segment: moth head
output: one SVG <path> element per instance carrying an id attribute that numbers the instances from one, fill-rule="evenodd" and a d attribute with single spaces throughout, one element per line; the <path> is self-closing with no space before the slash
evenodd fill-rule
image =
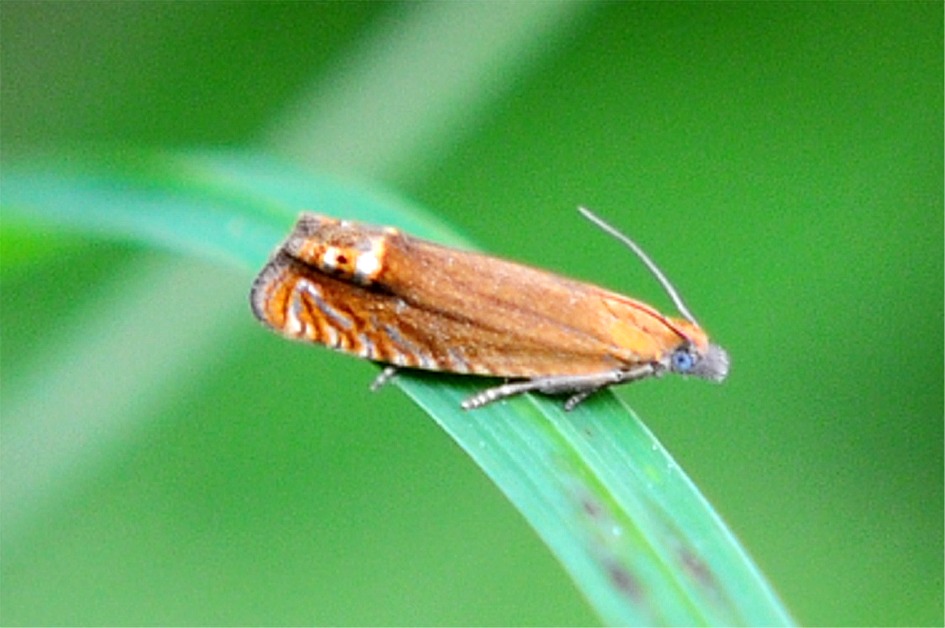
<path id="1" fill-rule="evenodd" d="M 666 367 L 672 372 L 684 375 L 691 375 L 719 382 L 723 381 L 727 377 L 729 370 L 729 358 L 727 352 L 719 346 L 714 344 L 707 344 L 701 348 L 690 342 L 684 342 L 672 351 L 664 360 Z"/>
<path id="2" fill-rule="evenodd" d="M 663 322 L 683 341 L 676 348 L 666 354 L 660 361 L 661 367 L 675 373 L 695 376 L 720 382 L 727 377 L 729 370 L 729 358 L 727 352 L 717 345 L 711 343 L 673 285 L 660 269 L 642 249 L 639 245 L 586 208 L 580 207 L 579 210 L 586 218 L 623 243 L 643 262 L 662 286 L 683 318 L 663 318 Z"/>

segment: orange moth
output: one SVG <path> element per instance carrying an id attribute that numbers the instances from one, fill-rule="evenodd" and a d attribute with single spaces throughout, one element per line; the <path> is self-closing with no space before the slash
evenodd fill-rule
<path id="1" fill-rule="evenodd" d="M 400 367 L 505 378 L 505 383 L 485 389 L 462 403 L 467 410 L 529 391 L 568 396 L 565 406 L 568 411 L 599 389 L 673 372 L 722 382 L 729 370 L 728 354 L 709 339 L 662 272 L 635 243 L 583 207 L 582 215 L 629 247 L 659 280 L 682 317 L 668 317 L 641 301 L 599 287 L 500 258 L 450 248 L 410 236 L 394 228 L 370 225 L 303 212 L 290 235 L 275 251 L 254 282 L 250 298 L 253 312 L 263 323 L 289 338 L 318 344 L 388 365 L 375 382 L 377 388 Z"/>

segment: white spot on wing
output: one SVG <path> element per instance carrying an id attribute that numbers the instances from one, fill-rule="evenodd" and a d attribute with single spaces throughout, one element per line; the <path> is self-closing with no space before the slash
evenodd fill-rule
<path id="1" fill-rule="evenodd" d="M 358 281 L 367 282 L 371 280 L 381 268 L 381 263 L 376 253 L 373 249 L 372 251 L 359 255 L 356 260 L 356 264 L 355 275 Z"/>
<path id="2" fill-rule="evenodd" d="M 338 257 L 340 253 L 339 249 L 335 247 L 327 247 L 321 261 L 324 268 L 329 271 L 333 271 L 337 269 L 338 263 Z"/>

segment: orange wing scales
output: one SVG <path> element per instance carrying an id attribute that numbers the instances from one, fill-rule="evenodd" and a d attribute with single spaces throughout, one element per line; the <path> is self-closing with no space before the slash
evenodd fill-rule
<path id="1" fill-rule="evenodd" d="M 290 338 L 319 344 L 364 358 L 398 366 L 463 373 L 476 372 L 487 374 L 492 371 L 472 369 L 462 349 L 457 346 L 436 354 L 425 346 L 416 330 L 391 318 L 391 313 L 403 312 L 409 306 L 401 299 L 390 295 L 374 294 L 367 308 L 356 309 L 351 306 L 365 300 L 365 296 L 353 293 L 367 291 L 360 287 L 355 288 L 331 277 L 311 277 L 303 264 L 285 255 L 277 255 L 263 271 L 254 290 L 253 304 L 257 317 Z"/>

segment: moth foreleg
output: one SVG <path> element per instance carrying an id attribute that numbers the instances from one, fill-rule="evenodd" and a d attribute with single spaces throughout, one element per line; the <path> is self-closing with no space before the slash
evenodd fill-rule
<path id="1" fill-rule="evenodd" d="M 574 375 L 538 377 L 522 381 L 512 382 L 484 390 L 463 402 L 462 407 L 467 410 L 478 408 L 498 400 L 533 391 L 551 395 L 573 393 L 565 404 L 565 410 L 569 411 L 598 390 L 612 385 L 644 378 L 654 373 L 654 367 L 648 363 L 629 369 L 618 369 L 585 375 Z"/>

